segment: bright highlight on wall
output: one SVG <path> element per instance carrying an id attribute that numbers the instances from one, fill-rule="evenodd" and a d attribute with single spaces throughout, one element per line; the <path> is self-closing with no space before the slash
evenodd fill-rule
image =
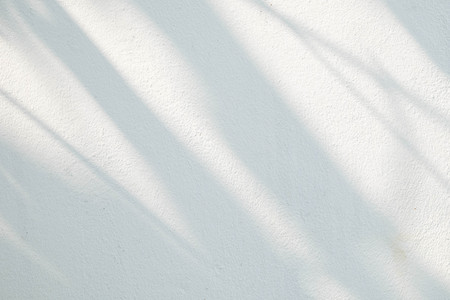
<path id="1" fill-rule="evenodd" d="M 189 2 L 178 0 L 120 0 L 106 1 L 8 0 L 0 2 L 0 283 L 0 299 L 450 299 L 450 5 L 444 0 L 326 1 L 200 0 Z"/>

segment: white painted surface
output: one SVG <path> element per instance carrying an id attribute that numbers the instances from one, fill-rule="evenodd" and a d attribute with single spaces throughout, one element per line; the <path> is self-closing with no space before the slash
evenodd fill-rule
<path id="1" fill-rule="evenodd" d="M 450 299 L 450 3 L 446 0 L 327 1 L 197 0 L 117 0 L 107 1 L 3 0 L 0 7 L 0 299 Z"/>

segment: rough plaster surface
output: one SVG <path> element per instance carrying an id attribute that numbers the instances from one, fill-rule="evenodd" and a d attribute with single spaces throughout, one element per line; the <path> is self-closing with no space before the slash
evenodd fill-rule
<path id="1" fill-rule="evenodd" d="M 327 1 L 197 0 L 115 0 L 107 1 L 3 0 L 0 9 L 0 299 L 450 299 L 450 2 L 446 0 Z"/>

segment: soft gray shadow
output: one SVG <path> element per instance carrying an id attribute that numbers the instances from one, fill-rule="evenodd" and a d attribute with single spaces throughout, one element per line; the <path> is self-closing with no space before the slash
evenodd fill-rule
<path id="1" fill-rule="evenodd" d="M 182 242 L 174 243 L 158 227 L 154 228 L 123 204 L 131 200 L 115 181 L 77 155 L 111 191 L 100 199 L 82 193 L 9 148 L 2 157 L 14 157 L 4 169 L 16 178 L 38 206 L 29 208 L 37 217 L 47 216 L 39 222 L 29 221 L 36 230 L 43 230 L 46 240 L 41 242 L 35 238 L 42 235 L 35 231 L 26 241 L 75 282 L 81 284 L 84 296 L 142 298 L 161 296 L 182 298 L 265 299 L 310 299 L 299 278 L 311 277 L 307 264 L 290 265 L 272 250 L 273 245 L 264 239 L 248 213 L 241 210 L 239 204 L 193 155 L 180 143 L 132 90 L 121 76 L 62 8 L 52 0 L 43 1 L 51 17 L 47 19 L 28 11 L 27 1 L 18 0 L 13 3 L 22 20 L 61 62 L 68 67 L 160 178 L 196 236 L 205 247 L 202 257 L 187 255 Z M 368 242 L 388 247 L 396 235 L 395 228 L 364 201 L 284 102 L 280 95 L 261 74 L 206 2 L 156 1 L 135 1 L 136 5 L 163 30 L 205 83 L 210 94 L 210 107 L 216 117 L 217 125 L 230 147 L 260 181 L 276 195 L 280 205 L 286 209 L 313 243 L 321 262 L 330 275 L 357 297 L 365 299 L 395 299 L 395 292 L 385 277 L 385 268 L 360 246 Z M 27 216 L 20 216 L 21 209 L 13 208 L 11 203 L 22 196 L 8 185 L 12 195 L 8 205 L 1 210 L 15 228 L 21 228 L 18 220 L 31 219 Z M 54 133 L 48 132 L 60 145 L 76 155 L 77 151 Z M 45 130 L 45 124 L 16 105 L 24 113 Z M 69 290 L 57 296 L 71 297 L 75 295 Z M 28 171 L 29 175 L 22 178 L 16 170 Z M 107 203 L 110 214 L 101 213 Z"/>
<path id="2" fill-rule="evenodd" d="M 360 298 L 384 299 L 394 297 L 384 276 L 384 266 L 378 264 L 359 246 L 367 241 L 377 241 L 384 245 L 396 231 L 386 219 L 370 208 L 352 187 L 293 113 L 284 103 L 280 95 L 261 74 L 205 1 L 197 1 L 191 5 L 183 5 L 182 1 L 135 1 L 137 6 L 169 37 L 178 50 L 197 72 L 209 90 L 211 97 L 211 109 L 215 115 L 218 127 L 235 153 L 252 171 L 257 178 L 276 195 L 281 205 L 289 210 L 301 229 L 305 231 L 316 247 L 326 270 L 345 287 Z"/>
<path id="3" fill-rule="evenodd" d="M 2 237 L 0 248 L 0 266 L 2 273 L 0 297 L 4 299 L 87 299 L 117 299 L 125 296 L 142 299 L 151 297 L 151 293 L 163 293 L 167 290 L 175 289 L 170 282 L 165 282 L 160 279 L 169 276 L 175 280 L 183 280 L 180 274 L 174 274 L 172 270 L 183 269 L 189 260 L 193 267 L 187 270 L 190 276 L 202 276 L 196 273 L 196 268 L 202 268 L 202 263 L 191 256 L 169 238 L 159 228 L 150 226 L 146 219 L 142 218 L 123 204 L 125 199 L 111 188 L 99 184 L 98 189 L 104 191 L 102 195 L 92 195 L 66 183 L 63 179 L 21 154 L 19 150 L 11 147 L 5 141 L 0 141 L 0 189 L 1 193 L 0 212 L 2 224 L 6 222 L 14 233 Z M 133 290 L 127 289 L 123 283 L 124 279 L 133 281 Z M 210 279 L 206 276 L 202 278 L 206 282 Z"/>
<path id="4" fill-rule="evenodd" d="M 315 57 L 319 61 L 325 66 L 328 70 L 367 110 L 376 119 L 381 123 L 390 134 L 392 134 L 429 173 L 445 190 L 450 191 L 449 179 L 437 169 L 433 165 L 410 141 L 401 134 L 383 114 L 370 104 L 370 102 L 356 86 L 341 73 L 333 65 L 322 53 L 327 52 L 339 57 L 343 61 L 368 75 L 383 89 L 388 93 L 395 92 L 403 96 L 405 100 L 409 102 L 421 110 L 423 113 L 442 126 L 445 131 L 450 129 L 450 123 L 446 116 L 441 114 L 423 100 L 418 98 L 410 93 L 395 80 L 382 66 L 378 66 L 377 70 L 372 68 L 351 54 L 340 48 L 311 30 L 304 29 L 298 25 L 292 23 L 263 2 L 259 0 L 251 0 L 255 3 L 262 9 L 286 25 L 296 35 Z M 410 258 L 401 250 L 403 256 L 409 260 L 407 265 L 412 275 L 411 280 L 426 299 L 450 299 L 450 291 L 448 287 L 433 275 L 425 270 L 426 269 Z M 404 174 L 405 179 L 411 174 Z M 397 244 L 394 238 L 393 244 Z"/>
<path id="5" fill-rule="evenodd" d="M 288 26 L 311 52 L 328 70 L 355 98 L 379 123 L 383 125 L 386 130 L 401 143 L 403 147 L 409 151 L 416 159 L 434 178 L 445 189 L 450 192 L 450 184 L 448 178 L 437 169 L 429 159 L 425 157 L 417 147 L 406 138 L 378 109 L 374 107 L 352 81 L 347 79 L 321 52 L 325 51 L 337 56 L 350 65 L 356 68 L 369 76 L 387 93 L 397 92 L 402 95 L 404 100 L 409 102 L 420 110 L 434 122 L 438 123 L 444 130 L 450 130 L 450 122 L 445 115 L 441 113 L 424 101 L 414 96 L 406 90 L 381 66 L 376 70 L 370 67 L 354 56 L 328 41 L 316 33 L 305 30 L 297 25 L 293 24 L 267 6 L 261 4 L 262 7 L 276 18 Z"/>
<path id="6" fill-rule="evenodd" d="M 383 0 L 403 25 L 426 52 L 436 65 L 443 71 L 450 75 L 450 61 L 449 57 L 450 49 L 450 1 L 446 0 Z"/>
<path id="7" fill-rule="evenodd" d="M 157 218 L 137 199 L 132 195 L 118 182 L 113 178 L 104 172 L 96 165 L 79 152 L 76 148 L 59 135 L 46 124 L 27 109 L 17 100 L 0 88 L 0 99 L 4 100 L 17 109 L 18 114 L 23 114 L 36 125 L 35 126 L 43 131 L 55 141 L 59 144 L 60 147 L 78 159 L 77 160 L 93 173 L 95 177 L 99 179 L 101 183 L 113 190 L 116 194 L 121 196 L 122 202 L 126 206 L 138 216 L 143 218 L 151 227 L 156 228 L 169 238 L 174 243 L 197 258 L 199 257 L 199 253 Z"/>
<path id="8" fill-rule="evenodd" d="M 149 226 L 123 226 L 119 223 L 104 223 L 98 219 L 102 216 L 93 214 L 91 223 L 100 222 L 101 230 L 91 232 L 93 239 L 82 242 L 85 255 L 95 270 L 85 269 L 82 262 L 76 264 L 82 269 L 74 271 L 76 275 L 98 276 L 95 282 L 101 289 L 95 293 L 118 298 L 134 295 L 138 298 L 152 297 L 209 298 L 243 298 L 250 299 L 307 297 L 298 285 L 296 271 L 274 254 L 271 245 L 262 237 L 260 231 L 251 221 L 251 217 L 242 211 L 236 201 L 197 160 L 167 129 L 133 92 L 120 75 L 61 7 L 55 1 L 42 1 L 51 17 L 46 18 L 29 12 L 27 1 L 14 1 L 14 5 L 21 19 L 61 62 L 67 66 L 140 154 L 147 160 L 148 164 L 158 175 L 196 236 L 206 248 L 202 250 L 203 256 L 195 259 L 176 253 L 174 246 L 155 236 Z M 113 266 L 102 270 L 105 263 L 96 261 L 97 251 L 110 253 L 121 247 L 131 247 L 136 250 L 130 256 L 131 261 L 118 262 L 107 261 Z M 73 267 L 70 257 L 77 254 L 68 249 L 65 244 L 56 244 L 49 238 L 48 242 L 61 251 L 67 251 L 68 255 L 54 264 L 68 268 Z M 95 200 L 88 195 L 79 196 L 74 192 L 70 202 L 84 202 L 88 205 Z M 94 173 L 113 188 L 121 189 L 94 166 L 90 166 Z M 45 190 L 50 186 L 64 187 L 64 183 L 53 179 L 39 186 Z M 101 196 L 109 203 L 120 208 L 123 201 L 111 196 Z M 57 136 L 48 132 L 64 147 L 76 154 L 75 150 Z M 102 247 L 94 238 L 101 239 L 103 233 L 111 240 Z M 52 196 L 47 194 L 48 208 L 57 211 L 52 205 Z M 79 211 L 80 215 L 91 215 L 91 207 Z M 121 214 L 124 219 L 135 220 L 134 214 Z M 124 230 L 123 234 L 113 238 L 116 230 Z M 91 291 L 96 285 L 88 284 L 85 291 Z M 101 282 L 101 276 L 97 272 L 105 272 L 105 280 Z M 66 195 L 72 192 L 63 190 L 56 194 Z M 30 116 L 42 128 L 45 124 Z M 114 259 L 121 260 L 123 255 L 118 252 Z M 81 241 L 76 235 L 72 243 Z M 84 227 L 80 232 L 84 233 L 90 229 Z M 173 262 L 164 258 L 173 256 Z M 114 289 L 110 291 L 106 287 L 113 285 Z M 36 198 L 36 193 L 31 193 L 31 198 Z M 119 284 L 120 278 L 128 279 Z M 69 218 L 64 218 L 68 223 L 73 221 Z M 32 183 L 24 182 L 25 188 Z M 114 270 L 120 265 L 122 271 Z M 72 232 L 68 232 L 68 240 Z"/>

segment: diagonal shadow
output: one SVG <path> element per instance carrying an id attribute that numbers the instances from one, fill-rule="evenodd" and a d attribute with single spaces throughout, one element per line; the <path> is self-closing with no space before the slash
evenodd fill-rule
<path id="1" fill-rule="evenodd" d="M 122 196 L 113 191 L 108 191 L 101 197 L 86 193 L 68 184 L 61 178 L 27 157 L 17 149 L 0 140 L 0 186 L 1 194 L 0 209 L 2 217 L 17 234 L 17 238 L 13 239 L 7 235 L 2 237 L 0 252 L 2 272 L 2 288 L 0 292 L 1 299 L 93 299 L 127 297 L 142 299 L 148 298 L 150 292 L 163 295 L 175 289 L 170 282 L 165 282 L 160 279 L 169 276 L 175 280 L 182 281 L 182 277 L 170 270 L 182 269 L 189 263 L 191 268 L 186 271 L 188 276 L 199 276 L 202 280 L 209 281 L 208 277 L 197 274 L 198 269 L 202 268 L 202 262 L 194 259 L 179 247 L 175 247 L 171 240 L 160 230 L 151 226 L 142 218 L 137 218 L 136 212 L 125 205 Z M 127 287 L 123 282 L 124 278 L 133 282 L 132 287 Z M 12 179 L 16 185 L 11 184 Z"/>
<path id="2" fill-rule="evenodd" d="M 413 37 L 420 45 L 437 66 L 448 75 L 450 75 L 450 61 L 449 57 L 450 49 L 450 2 L 446 0 L 434 0 L 430 1 L 418 0 L 384 0 L 384 2 Z"/>
<path id="3" fill-rule="evenodd" d="M 137 199 L 132 195 L 118 182 L 113 178 L 104 172 L 97 166 L 84 156 L 72 145 L 65 140 L 41 120 L 34 115 L 14 98 L 0 88 L 0 95 L 9 103 L 16 108 L 21 113 L 25 115 L 36 124 L 36 126 L 44 131 L 54 140 L 58 142 L 61 147 L 65 149 L 76 158 L 84 165 L 98 178 L 106 185 L 110 187 L 120 198 L 125 200 L 123 203 L 135 212 L 136 216 L 143 216 L 145 221 L 147 221 L 152 228 L 156 228 L 163 233 L 174 243 L 185 250 L 198 259 L 200 257 L 200 253 L 175 233 L 163 223 Z"/>
<path id="4" fill-rule="evenodd" d="M 388 298 L 392 296 L 388 288 L 389 284 L 383 277 L 383 266 L 371 263 L 367 253 L 357 247 L 366 240 L 380 240 L 384 244 L 394 230 L 388 222 L 365 203 L 327 156 L 311 135 L 286 106 L 280 96 L 271 85 L 261 74 L 205 1 L 198 1 L 186 7 L 181 1 L 135 1 L 136 5 L 166 34 L 184 57 L 195 69 L 209 90 L 211 97 L 211 107 L 215 114 L 218 126 L 231 147 L 238 156 L 253 172 L 277 197 L 296 219 L 301 229 L 305 230 L 318 249 L 326 269 L 347 288 L 361 297 Z"/>
<path id="5" fill-rule="evenodd" d="M 228 192 L 220 185 L 183 145 L 179 143 L 176 139 L 148 108 L 144 105 L 114 68 L 57 3 L 52 1 L 43 1 L 52 17 L 50 22 L 38 15 L 30 15 L 26 13 L 26 2 L 18 1 L 14 3 L 24 20 L 35 35 L 68 67 L 136 149 L 158 174 L 172 195 L 178 206 L 188 219 L 194 231 L 207 247 L 208 252 L 201 260 L 201 266 L 187 262 L 188 267 L 182 269 L 190 268 L 199 272 L 198 276 L 192 275 L 191 280 L 195 280 L 197 287 L 217 289 L 205 292 L 215 295 L 242 297 L 246 295 L 251 298 L 266 295 L 277 295 L 281 297 L 292 297 L 303 293 L 299 288 L 293 275 L 280 259 L 275 256 L 270 246 L 251 222 L 249 216 L 242 212 Z M 234 282 L 234 289 L 219 286 L 213 282 Z M 177 281 L 175 285 L 183 286 L 187 284 Z"/>
<path id="6" fill-rule="evenodd" d="M 317 60 L 321 62 L 340 83 L 366 108 L 368 112 L 382 124 L 386 130 L 392 134 L 440 184 L 445 190 L 450 191 L 450 185 L 448 179 L 432 164 L 430 160 L 423 155 L 418 148 L 405 138 L 381 112 L 371 105 L 369 100 L 360 92 L 351 81 L 346 79 L 319 51 L 320 46 L 338 56 L 351 65 L 364 72 L 382 87 L 386 90 L 393 90 L 398 91 L 409 101 L 423 111 L 435 121 L 441 124 L 446 130 L 450 130 L 449 121 L 446 117 L 424 102 L 416 97 L 412 95 L 397 83 L 383 68 L 381 74 L 378 74 L 373 70 L 355 57 L 327 41 L 317 34 L 303 30 L 289 21 L 266 5 L 260 4 L 263 8 L 277 19 L 287 25 L 303 42 Z M 386 82 L 389 82 L 389 87 L 386 86 Z"/>
<path id="7" fill-rule="evenodd" d="M 277 195 L 278 199 L 292 214 L 301 228 L 306 231 L 319 250 L 320 257 L 327 270 L 345 286 L 359 296 L 384 299 L 392 297 L 388 290 L 389 284 L 383 277 L 383 266 L 374 266 L 371 257 L 359 245 L 368 240 L 382 240 L 395 235 L 391 225 L 368 206 L 329 159 L 312 136 L 283 103 L 283 99 L 260 73 L 205 2 L 199 1 L 189 6 L 180 1 L 135 2 L 170 38 L 208 86 L 211 97 L 211 108 L 215 113 L 218 125 L 233 150 L 261 181 Z M 272 251 L 255 226 L 249 222 L 250 217 L 238 208 L 235 200 L 173 136 L 156 116 L 145 106 L 114 68 L 57 3 L 50 1 L 44 2 L 54 18 L 50 21 L 26 13 L 26 2 L 17 1 L 16 5 L 33 31 L 62 62 L 66 64 L 138 151 L 146 158 L 150 166 L 155 169 L 209 251 L 208 256 L 198 264 L 180 259 L 180 268 L 204 283 L 199 286 L 214 286 L 213 282 L 234 283 L 235 291 L 210 291 L 211 295 L 243 296 L 283 298 L 309 297 L 297 285 L 294 270 L 300 266 L 288 266 Z M 156 249 L 146 244 L 157 255 L 168 247 L 170 256 L 176 256 L 170 246 L 156 238 L 148 237 L 156 243 Z M 167 284 L 168 290 L 186 280 L 175 275 L 178 281 Z M 199 267 L 199 275 L 188 272 L 191 267 Z M 91 166 L 97 176 L 102 177 L 102 172 Z M 128 234 L 143 229 L 136 225 Z M 157 260 L 149 260 L 147 265 L 158 265 Z M 71 147 L 59 139 L 61 145 L 72 151 Z M 133 242 L 126 238 L 125 233 L 117 239 Z M 104 249 L 114 248 L 115 243 L 109 243 Z M 128 268 L 140 268 L 135 261 Z M 207 273 L 213 266 L 217 274 Z M 65 184 L 52 179 L 58 186 Z M 104 225 L 103 230 L 107 232 L 111 229 Z M 207 278 L 204 274 L 211 275 L 216 279 Z M 110 185 L 117 184 L 108 179 Z"/>
<path id="8" fill-rule="evenodd" d="M 340 57 L 345 62 L 370 76 L 375 82 L 388 91 L 394 91 L 398 92 L 414 105 L 421 109 L 435 121 L 441 124 L 445 131 L 449 129 L 449 122 L 446 116 L 442 115 L 426 103 L 411 94 L 390 76 L 390 74 L 383 69 L 378 73 L 359 59 L 313 32 L 305 30 L 291 22 L 261 1 L 257 0 L 251 0 L 256 4 L 285 25 L 299 38 L 315 57 L 319 61 L 323 64 L 338 81 L 349 90 L 352 95 L 390 132 L 424 167 L 446 191 L 450 190 L 448 178 L 433 166 L 433 165 L 415 146 L 399 133 L 391 123 L 384 117 L 382 113 L 372 106 L 368 100 L 356 87 L 352 82 L 346 79 L 321 52 L 320 49 L 324 49 Z M 450 298 L 450 290 L 440 280 L 430 273 L 422 266 L 413 260 L 410 264 L 410 273 L 414 275 L 411 280 L 424 297 L 431 299 L 445 299 Z"/>
<path id="9" fill-rule="evenodd" d="M 301 26 L 294 24 L 263 2 L 259 0 L 251 0 L 279 21 L 286 25 L 303 43 L 319 62 L 321 62 L 334 77 L 366 108 L 369 113 L 383 125 L 385 129 L 395 137 L 415 158 L 444 189 L 450 191 L 450 186 L 449 179 L 440 171 L 439 171 L 427 157 L 421 153 L 419 149 L 405 137 L 400 132 L 378 109 L 371 105 L 369 100 L 359 91 L 355 85 L 333 66 L 332 62 L 322 55 L 320 49 L 327 51 L 337 56 L 350 65 L 370 76 L 380 87 L 387 92 L 397 92 L 405 98 L 401 99 L 408 101 L 422 111 L 445 130 L 450 130 L 450 121 L 448 117 L 438 111 L 432 106 L 410 93 L 403 87 L 381 66 L 378 67 L 378 71 L 372 68 L 356 57 L 328 41 L 315 32 L 304 30 Z"/>

